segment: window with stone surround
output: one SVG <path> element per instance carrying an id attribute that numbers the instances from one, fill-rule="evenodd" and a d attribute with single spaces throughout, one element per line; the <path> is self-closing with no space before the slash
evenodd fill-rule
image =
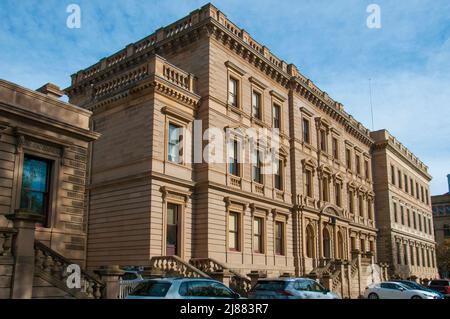
<path id="1" fill-rule="evenodd" d="M 275 224 L 275 254 L 278 255 L 285 255 L 285 223 L 281 221 L 276 221 Z"/>
<path id="2" fill-rule="evenodd" d="M 262 97 L 261 93 L 254 90 L 252 92 L 252 116 L 260 120 L 262 120 Z"/>
<path id="3" fill-rule="evenodd" d="M 234 139 L 232 139 L 229 144 L 228 151 L 228 158 L 229 174 L 236 176 L 240 176 L 241 172 L 240 173 L 241 168 L 240 161 L 239 162 L 240 150 L 240 144 L 238 140 Z"/>
<path id="4" fill-rule="evenodd" d="M 283 160 L 279 159 L 276 162 L 274 177 L 274 185 L 275 189 L 280 190 L 284 190 L 284 164 Z"/>
<path id="5" fill-rule="evenodd" d="M 404 180 L 405 192 L 407 193 L 409 192 L 408 187 L 408 178 L 406 174 L 404 174 Z"/>
<path id="6" fill-rule="evenodd" d="M 393 205 L 394 217 L 394 222 L 397 223 L 398 223 L 398 214 L 397 209 L 397 205 L 394 201 Z"/>
<path id="7" fill-rule="evenodd" d="M 405 244 L 403 244 L 403 248 L 404 262 L 405 265 L 408 265 L 408 260 L 407 245 Z"/>
<path id="8" fill-rule="evenodd" d="M 252 173 L 253 181 L 257 183 L 262 184 L 263 182 L 263 178 L 261 172 L 261 151 L 257 149 L 257 150 L 254 151 L 252 155 L 253 156 L 252 163 Z"/>
<path id="9" fill-rule="evenodd" d="M 52 162 L 48 160 L 25 154 L 24 156 L 20 202 L 20 209 L 28 211 L 43 216 L 45 221 L 48 219 L 49 209 L 49 200 Z"/>
<path id="10" fill-rule="evenodd" d="M 348 148 L 346 148 L 346 165 L 349 170 L 353 169 L 352 168 L 351 161 L 351 150 Z"/>
<path id="11" fill-rule="evenodd" d="M 305 170 L 304 176 L 305 180 L 305 190 L 306 196 L 312 198 L 313 196 L 313 183 L 312 172 L 309 170 Z"/>
<path id="12" fill-rule="evenodd" d="M 335 202 L 336 206 L 341 207 L 341 184 L 338 182 L 336 182 L 335 185 Z"/>
<path id="13" fill-rule="evenodd" d="M 310 123 L 308 119 L 303 118 L 302 122 L 303 132 L 303 141 L 308 144 L 312 143 L 311 142 L 310 135 Z"/>
<path id="14" fill-rule="evenodd" d="M 414 258 L 414 248 L 411 244 L 409 247 L 410 247 L 410 262 L 413 267 L 415 265 Z"/>
<path id="15" fill-rule="evenodd" d="M 354 198 L 353 200 L 354 194 L 352 189 L 349 189 L 348 192 L 348 208 L 350 213 L 354 214 Z"/>
<path id="16" fill-rule="evenodd" d="M 274 129 L 281 129 L 281 106 L 275 103 L 274 102 L 272 109 L 272 117 L 273 121 L 272 125 Z"/>
<path id="17" fill-rule="evenodd" d="M 320 143 L 320 150 L 324 152 L 327 152 L 327 134 L 325 129 L 320 129 L 319 133 Z"/>
<path id="18" fill-rule="evenodd" d="M 395 176 L 395 169 L 393 165 L 391 165 L 391 183 L 392 185 L 396 185 Z"/>
<path id="19" fill-rule="evenodd" d="M 325 175 L 322 179 L 322 201 L 329 202 L 329 178 L 326 176 Z"/>
<path id="20" fill-rule="evenodd" d="M 334 159 L 338 160 L 339 158 L 339 150 L 338 139 L 335 137 L 333 137 L 332 140 L 332 150 Z"/>
<path id="21" fill-rule="evenodd" d="M 240 81 L 236 78 L 232 76 L 229 76 L 228 93 L 228 103 L 233 106 L 237 108 L 241 107 L 240 106 L 240 100 L 239 96 L 240 86 Z"/>
<path id="22" fill-rule="evenodd" d="M 401 265 L 400 264 L 402 263 L 401 252 L 400 248 L 401 246 L 399 242 L 396 243 L 397 257 L 397 264 Z"/>
<path id="23" fill-rule="evenodd" d="M 401 190 L 403 188 L 402 183 L 402 174 L 400 170 L 398 170 L 398 186 Z"/>
<path id="24" fill-rule="evenodd" d="M 183 150 L 182 144 L 183 138 L 183 129 L 182 127 L 171 122 L 169 122 L 168 135 L 168 161 L 175 163 L 182 163 L 182 158 L 183 158 L 182 154 Z"/>
<path id="25" fill-rule="evenodd" d="M 355 156 L 355 165 L 356 173 L 359 175 L 361 175 L 361 168 L 360 157 L 357 153 Z"/>
<path id="26" fill-rule="evenodd" d="M 236 212 L 229 212 L 228 219 L 228 249 L 232 251 L 240 251 L 240 222 L 241 214 Z"/>
<path id="27" fill-rule="evenodd" d="M 264 222 L 263 218 L 259 217 L 254 217 L 253 222 L 253 252 L 261 254 L 264 253 Z"/>
<path id="28" fill-rule="evenodd" d="M 366 179 L 370 179 L 370 172 L 369 161 L 367 160 L 364 161 L 365 174 L 366 175 L 364 175 Z"/>

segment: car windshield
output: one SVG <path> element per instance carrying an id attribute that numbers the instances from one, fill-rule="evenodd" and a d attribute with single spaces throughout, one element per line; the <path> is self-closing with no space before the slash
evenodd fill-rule
<path id="1" fill-rule="evenodd" d="M 266 291 L 275 291 L 284 290 L 288 284 L 288 282 L 286 281 L 259 281 L 256 285 L 253 290 Z"/>
<path id="2" fill-rule="evenodd" d="M 147 281 L 139 284 L 133 291 L 130 295 L 137 296 L 158 297 L 165 297 L 172 283 L 166 282 L 151 281 Z"/>

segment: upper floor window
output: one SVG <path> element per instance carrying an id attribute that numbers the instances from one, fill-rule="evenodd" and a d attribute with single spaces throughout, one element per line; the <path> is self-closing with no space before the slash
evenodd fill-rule
<path id="1" fill-rule="evenodd" d="M 364 162 L 365 176 L 365 178 L 368 179 L 370 178 L 370 172 L 369 163 L 366 159 Z"/>
<path id="2" fill-rule="evenodd" d="M 240 172 L 239 153 L 240 149 L 239 146 L 239 142 L 236 140 L 232 140 L 229 149 L 229 158 L 228 162 L 229 168 L 229 173 L 232 175 L 236 176 L 240 176 Z"/>
<path id="3" fill-rule="evenodd" d="M 416 183 L 416 188 L 415 186 L 416 190 L 416 198 L 419 199 L 419 186 L 417 182 Z"/>
<path id="4" fill-rule="evenodd" d="M 395 185 L 396 184 L 395 179 L 395 169 L 393 165 L 391 165 L 391 184 Z"/>
<path id="5" fill-rule="evenodd" d="M 256 118 L 261 120 L 262 118 L 262 108 L 261 103 L 262 100 L 261 95 L 259 92 L 253 91 L 252 94 L 252 115 Z"/>
<path id="6" fill-rule="evenodd" d="M 402 185 L 402 175 L 400 170 L 398 170 L 398 187 L 400 188 L 404 187 Z"/>
<path id="7" fill-rule="evenodd" d="M 404 214 L 404 207 L 402 206 L 400 206 L 400 210 L 401 224 L 404 225 L 405 225 Z"/>
<path id="8" fill-rule="evenodd" d="M 354 211 L 354 205 L 353 192 L 354 191 L 350 190 L 348 192 L 348 208 L 351 214 L 352 213 L 353 215 Z"/>
<path id="9" fill-rule="evenodd" d="M 398 223 L 397 206 L 397 204 L 395 203 L 393 203 L 394 217 L 395 224 L 396 223 Z"/>
<path id="10" fill-rule="evenodd" d="M 309 120 L 305 119 L 304 118 L 302 122 L 303 126 L 303 141 L 306 143 L 310 144 L 310 125 Z"/>
<path id="11" fill-rule="evenodd" d="M 350 149 L 347 148 L 346 151 L 346 165 L 348 169 L 351 169 L 351 153 Z"/>
<path id="12" fill-rule="evenodd" d="M 273 128 L 277 129 L 281 129 L 281 109 L 280 105 L 276 104 L 273 104 Z"/>
<path id="13" fill-rule="evenodd" d="M 427 206 L 429 203 L 429 196 L 427 188 L 425 191 L 425 197 Z"/>
<path id="14" fill-rule="evenodd" d="M 325 175 L 322 180 L 322 200 L 328 202 L 329 200 L 329 181 L 327 177 Z"/>
<path id="15" fill-rule="evenodd" d="M 42 215 L 46 218 L 48 213 L 49 205 L 50 178 L 51 170 L 51 162 L 40 158 L 27 155 L 24 156 L 20 204 L 20 208 L 36 214 Z"/>
<path id="16" fill-rule="evenodd" d="M 274 180 L 275 188 L 279 190 L 283 190 L 283 162 L 282 160 L 278 160 L 276 164 L 277 164 L 275 168 Z"/>
<path id="17" fill-rule="evenodd" d="M 412 178 L 410 178 L 410 192 L 411 196 L 414 196 L 414 183 Z"/>
<path id="18" fill-rule="evenodd" d="M 253 152 L 252 169 L 253 181 L 258 183 L 262 184 L 261 164 L 261 151 L 259 150 L 255 150 L 257 151 Z"/>
<path id="19" fill-rule="evenodd" d="M 311 198 L 313 197 L 313 193 L 312 178 L 312 173 L 310 170 L 306 170 L 305 173 L 305 191 L 307 196 Z"/>
<path id="20" fill-rule="evenodd" d="M 419 229 L 419 231 L 422 231 L 422 218 L 420 214 L 418 214 Z"/>
<path id="21" fill-rule="evenodd" d="M 335 159 L 339 159 L 339 153 L 338 142 L 337 138 L 334 138 L 333 136 L 332 143 L 332 148 L 333 156 Z"/>
<path id="22" fill-rule="evenodd" d="M 355 155 L 355 164 L 356 172 L 359 176 L 361 173 L 360 161 L 360 157 L 359 155 Z"/>
<path id="23" fill-rule="evenodd" d="M 359 216 L 364 216 L 364 202 L 363 195 L 359 195 Z"/>
<path id="24" fill-rule="evenodd" d="M 424 189 L 422 185 L 421 188 L 421 201 L 424 202 Z"/>
<path id="25" fill-rule="evenodd" d="M 171 162 L 177 163 L 181 163 L 182 153 L 182 128 L 179 126 L 172 123 L 169 123 L 168 146 L 168 160 Z"/>
<path id="26" fill-rule="evenodd" d="M 414 212 L 413 210 L 413 228 L 416 229 L 417 229 L 416 214 L 415 210 Z"/>
<path id="27" fill-rule="evenodd" d="M 409 192 L 408 187 L 408 178 L 406 174 L 404 174 L 404 178 L 405 192 L 409 193 L 407 192 Z"/>
<path id="28" fill-rule="evenodd" d="M 335 202 L 338 207 L 342 206 L 341 205 L 341 185 L 340 183 L 336 183 L 335 186 Z"/>
<path id="29" fill-rule="evenodd" d="M 235 78 L 231 77 L 229 78 L 228 97 L 228 103 L 235 107 L 239 107 L 239 80 Z"/>
<path id="30" fill-rule="evenodd" d="M 326 131 L 323 129 L 321 129 L 320 132 L 320 150 L 324 152 L 328 151 L 327 150 L 327 144 Z"/>

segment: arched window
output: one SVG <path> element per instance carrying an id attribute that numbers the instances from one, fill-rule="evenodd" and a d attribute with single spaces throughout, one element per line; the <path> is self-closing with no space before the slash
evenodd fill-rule
<path id="1" fill-rule="evenodd" d="M 340 231 L 338 231 L 337 236 L 337 246 L 338 244 L 337 251 L 337 258 L 340 259 L 344 259 L 344 242 L 342 234 Z"/>
<path id="2" fill-rule="evenodd" d="M 314 250 L 315 243 L 315 239 L 313 227 L 310 225 L 308 225 L 306 229 L 306 256 L 309 258 L 314 258 L 315 256 L 315 248 Z"/>
<path id="3" fill-rule="evenodd" d="M 323 257 L 326 258 L 331 258 L 331 240 L 330 235 L 327 229 L 325 227 L 323 230 Z"/>

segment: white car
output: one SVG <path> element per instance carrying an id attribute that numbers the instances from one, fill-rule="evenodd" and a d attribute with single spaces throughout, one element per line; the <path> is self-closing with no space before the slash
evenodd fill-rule
<path id="1" fill-rule="evenodd" d="M 440 299 L 439 294 L 427 291 L 412 289 L 400 283 L 396 282 L 384 282 L 380 283 L 373 284 L 367 287 L 364 293 L 364 297 L 368 299 Z"/>

